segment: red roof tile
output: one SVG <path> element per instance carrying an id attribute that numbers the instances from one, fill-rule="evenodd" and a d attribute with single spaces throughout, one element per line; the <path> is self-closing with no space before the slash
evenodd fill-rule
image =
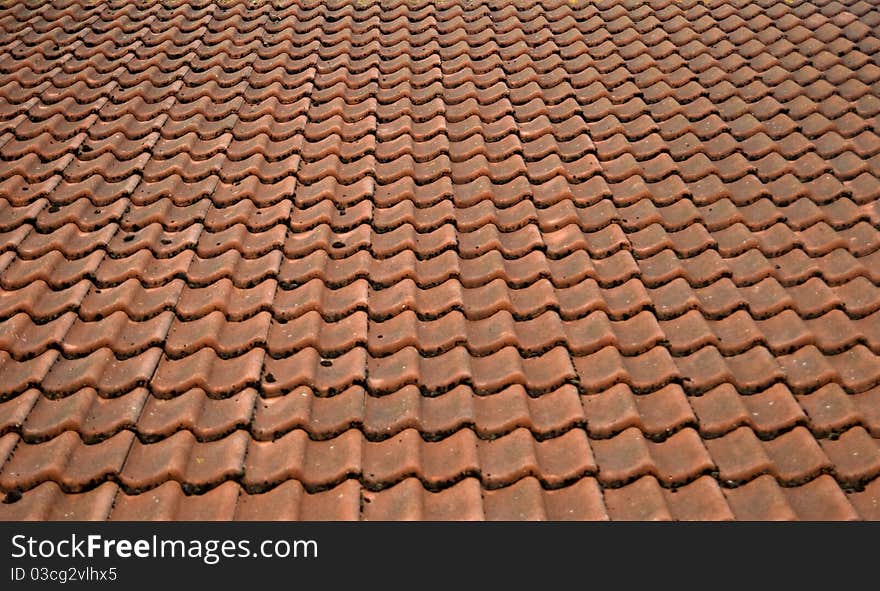
<path id="1" fill-rule="evenodd" d="M 880 487 L 880 139 L 877 135 L 880 13 L 867 2 L 815 0 L 476 2 L 260 2 L 106 3 L 59 0 L 37 5 L 14 3 L 0 9 L 0 488 L 2 519 L 747 519 L 879 519 Z"/>

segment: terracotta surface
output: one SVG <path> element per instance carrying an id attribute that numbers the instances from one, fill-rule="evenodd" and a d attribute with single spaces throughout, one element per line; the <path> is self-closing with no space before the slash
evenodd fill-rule
<path id="1" fill-rule="evenodd" d="M 0 465 L 1 519 L 880 519 L 880 89 L 880 8 L 866 0 L 440 1 L 360 0 L 356 2 L 7 0 L 0 9 Z"/>

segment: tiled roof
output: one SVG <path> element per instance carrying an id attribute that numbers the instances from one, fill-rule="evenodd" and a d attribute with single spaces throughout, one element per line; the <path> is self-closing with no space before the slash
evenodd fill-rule
<path id="1" fill-rule="evenodd" d="M 0 478 L 1 519 L 396 519 L 400 518 L 579 519 L 880 519 L 880 137 L 880 7 L 867 0 L 432 1 L 148 0 L 5 0 L 0 17 Z"/>

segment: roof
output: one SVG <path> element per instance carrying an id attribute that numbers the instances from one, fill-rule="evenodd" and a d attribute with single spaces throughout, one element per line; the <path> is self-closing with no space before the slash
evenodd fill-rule
<path id="1" fill-rule="evenodd" d="M 880 519 L 880 207 L 880 95 L 880 9 L 867 1 L 739 0 L 385 2 L 8 0 L 0 15 L 0 485 L 2 519 L 773 519 Z"/>

